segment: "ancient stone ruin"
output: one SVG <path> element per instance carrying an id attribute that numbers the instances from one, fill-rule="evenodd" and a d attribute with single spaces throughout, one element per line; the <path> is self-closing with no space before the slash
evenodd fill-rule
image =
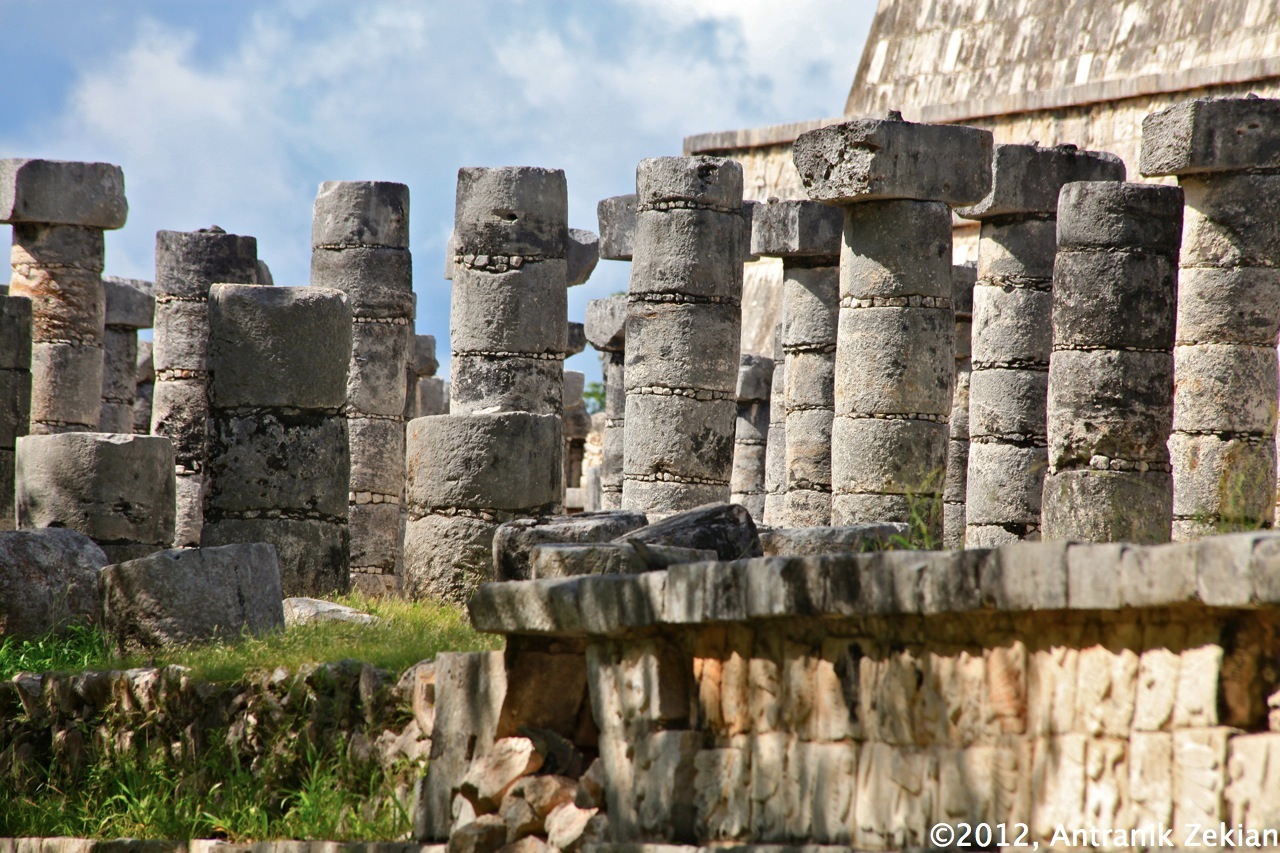
<path id="1" fill-rule="evenodd" d="M 896 113 L 816 128 L 794 140 L 794 165 L 809 195 L 744 205 L 742 165 L 723 156 L 662 157 L 639 162 L 635 194 L 599 202 L 600 237 L 569 227 L 567 173 L 539 167 L 462 168 L 458 176 L 451 258 L 450 378 L 437 377 L 436 340 L 415 334 L 406 186 L 387 182 L 325 182 L 315 200 L 310 287 L 272 285 L 253 241 L 218 229 L 158 233 L 155 283 L 102 279 L 101 230 L 124 225 L 123 178 L 113 166 L 28 160 L 0 162 L 0 212 L 15 225 L 12 289 L 0 302 L 0 467 L 13 509 L 0 540 L 0 633 L 32 636 L 86 616 L 100 620 L 120 650 L 214 640 L 336 612 L 321 600 L 284 606 L 281 599 L 350 590 L 467 605 L 473 626 L 506 639 L 503 652 L 443 655 L 413 677 L 415 729 L 394 736 L 430 761 L 412 802 L 415 841 L 454 850 L 931 849 L 966 843 L 937 829 L 1012 826 L 1028 842 L 1057 846 L 1058 831 L 1119 831 L 1127 843 L 1072 842 L 1076 847 L 1156 847 L 1157 829 L 1188 846 L 1190 826 L 1227 824 L 1280 832 L 1280 548 L 1275 519 L 1275 422 L 1280 391 L 1273 171 L 1280 167 L 1280 100 L 1191 100 L 1147 117 L 1140 172 L 1177 178 L 1179 186 L 1132 182 L 1118 157 L 1069 145 L 999 144 L 982 128 L 906 121 Z M 743 347 L 744 262 L 781 258 L 780 321 L 763 353 Z M 588 279 L 598 258 L 631 261 L 629 292 L 590 301 L 581 323 L 570 322 L 567 289 Z M 603 413 L 587 412 L 584 374 L 563 367 L 589 341 L 602 358 Z M 957 262 L 952 222 L 980 222 L 975 266 Z M 14 688 L 25 708 L 43 696 L 29 679 Z M 137 331 L 155 326 L 151 372 Z"/>

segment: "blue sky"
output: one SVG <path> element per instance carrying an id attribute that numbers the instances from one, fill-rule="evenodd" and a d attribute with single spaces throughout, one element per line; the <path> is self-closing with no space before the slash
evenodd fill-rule
<path id="1" fill-rule="evenodd" d="M 191 230 L 213 224 L 254 237 L 279 286 L 308 284 L 311 204 L 323 180 L 391 180 L 409 184 L 418 332 L 436 335 L 443 371 L 447 371 L 449 286 L 441 277 L 460 165 L 539 165 L 567 171 L 571 226 L 597 230 L 595 204 L 600 198 L 634 191 L 634 167 L 642 157 L 678 154 L 685 135 L 840 114 L 873 13 L 875 0 L 438 0 L 204 0 L 0 0 L 0 80 L 0 156 L 105 161 L 123 166 L 131 211 L 127 226 L 107 236 L 107 274 L 151 279 L 157 229 Z M 601 262 L 591 282 L 570 291 L 570 319 L 582 319 L 586 300 L 626 289 L 627 263 Z M 567 365 L 598 379 L 598 359 L 590 348 Z"/>

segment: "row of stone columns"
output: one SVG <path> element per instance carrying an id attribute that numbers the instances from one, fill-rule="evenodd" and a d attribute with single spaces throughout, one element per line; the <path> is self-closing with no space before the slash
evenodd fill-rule
<path id="1" fill-rule="evenodd" d="M 600 473 L 601 487 L 601 508 L 605 510 L 621 509 L 622 502 L 626 397 L 625 376 L 625 351 L 627 308 L 627 295 L 618 295 L 588 302 L 586 317 L 586 336 L 601 355 L 603 384 L 605 391 L 605 424 L 603 436 L 603 455 Z M 599 254 L 603 260 L 632 261 L 636 224 L 636 195 L 630 194 L 601 200 L 597 207 L 599 230 Z"/>
<path id="2" fill-rule="evenodd" d="M 943 494 L 943 546 L 949 549 L 965 548 L 967 475 L 969 452 L 969 419 L 973 301 L 977 270 L 972 265 L 952 265 L 952 298 L 955 315 L 955 362 L 956 368 L 952 408 L 950 417 L 946 475 Z"/>
<path id="3" fill-rule="evenodd" d="M 134 411 L 137 399 L 138 330 L 153 327 L 154 307 L 154 287 L 153 282 L 104 276 L 105 308 L 104 364 L 98 431 L 108 433 L 134 433 Z"/>

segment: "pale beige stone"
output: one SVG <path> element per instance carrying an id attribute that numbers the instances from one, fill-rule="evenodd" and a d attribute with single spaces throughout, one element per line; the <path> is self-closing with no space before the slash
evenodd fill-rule
<path id="1" fill-rule="evenodd" d="M 761 641 L 748 664 L 749 699 L 753 732 L 759 734 L 772 732 L 778 730 L 780 713 L 781 675 L 778 655 L 769 653 L 772 649 L 764 650 L 765 643 Z"/>
<path id="2" fill-rule="evenodd" d="M 496 810 L 505 795 L 521 777 L 534 773 L 542 766 L 543 757 L 530 739 L 522 737 L 498 739 L 487 752 L 475 758 L 460 784 L 460 793 L 473 804 L 478 814 L 490 813 Z"/>
<path id="3" fill-rule="evenodd" d="M 932 824 L 937 794 L 937 759 L 932 753 L 919 749 L 872 742 L 864 745 L 859 754 L 858 785 L 855 812 L 857 828 L 854 845 L 869 850 L 886 850 L 927 844 L 928 829 Z"/>
<path id="4" fill-rule="evenodd" d="M 1185 843 L 1189 825 L 1217 825 L 1223 817 L 1223 792 L 1226 777 L 1227 743 L 1231 730 L 1226 728 L 1181 729 L 1173 731 L 1173 775 L 1175 839 L 1179 844 Z"/>
<path id="5" fill-rule="evenodd" d="M 1177 625 L 1154 625 L 1148 626 L 1139 665 L 1132 728 L 1137 731 L 1167 731 L 1171 725 L 1176 700 L 1180 661 L 1177 650 L 1185 640 L 1185 629 Z"/>
<path id="6" fill-rule="evenodd" d="M 862 699 L 867 737 L 887 743 L 906 746 L 915 742 L 912 726 L 912 717 L 922 675 L 915 653 L 911 648 L 895 652 L 890 652 L 871 664 L 867 673 L 869 659 L 863 658 L 864 676 L 869 675 L 871 684 L 869 692 Z"/>
<path id="7" fill-rule="evenodd" d="M 636 746 L 635 791 L 639 830 L 646 837 L 688 836 L 693 833 L 695 821 L 695 803 L 691 795 L 695 782 L 695 758 L 701 746 L 702 733 L 694 731 L 670 730 L 655 732 L 642 739 Z"/>
<path id="8" fill-rule="evenodd" d="M 1132 827 L 1140 830 L 1151 831 L 1171 826 L 1173 817 L 1173 754 L 1172 735 L 1164 732 L 1133 732 L 1129 744 L 1129 794 L 1131 803 Z"/>
<path id="9" fill-rule="evenodd" d="M 1174 728 L 1210 727 L 1218 724 L 1218 684 L 1223 654 L 1221 646 L 1208 644 L 1184 650 L 1181 654 L 1173 719 Z"/>
<path id="10" fill-rule="evenodd" d="M 782 692 L 779 718 L 782 727 L 802 740 L 812 740 L 816 738 L 816 721 L 814 717 L 814 689 L 818 657 L 809 645 L 793 642 L 786 642 L 783 649 L 782 672 Z"/>
<path id="11" fill-rule="evenodd" d="M 985 822 L 992 823 L 1002 820 L 997 793 L 997 758 L 998 748 L 987 746 L 973 746 L 963 749 L 938 749 L 938 821 L 951 824 L 963 821 L 971 823 Z"/>
<path id="12" fill-rule="evenodd" d="M 597 808 L 583 809 L 571 803 L 565 803 L 552 810 L 546 817 L 545 826 L 547 841 L 553 848 L 566 851 L 574 849 L 580 842 L 589 822 L 598 812 Z"/>
<path id="13" fill-rule="evenodd" d="M 1079 658 L 1079 650 L 1066 644 L 1053 644 L 1036 650 L 1030 655 L 1029 694 L 1029 717 L 1028 734 L 1037 737 L 1070 733 L 1074 729 L 1076 704 L 1076 686 Z"/>
<path id="14" fill-rule="evenodd" d="M 693 792 L 696 811 L 696 836 L 702 843 L 745 839 L 750 828 L 749 745 L 744 737 L 734 739 L 742 745 L 726 748 L 701 750 L 694 759 L 695 775 Z"/>
<path id="15" fill-rule="evenodd" d="M 752 723 L 750 700 L 750 635 L 746 628 L 729 628 L 726 655 L 722 665 L 720 694 L 721 712 L 727 736 L 732 737 L 750 732 Z"/>
<path id="16" fill-rule="evenodd" d="M 816 663 L 814 675 L 814 711 L 815 715 L 814 736 L 819 741 L 833 741 L 863 737 L 863 729 L 859 715 L 859 662 L 862 656 L 861 649 L 857 642 L 841 638 L 826 638 L 823 642 L 821 658 Z"/>
<path id="17" fill-rule="evenodd" d="M 1081 650 L 1079 654 L 1076 699 L 1078 704 L 1077 729 L 1093 736 L 1127 738 L 1134 712 L 1138 672 L 1140 660 L 1139 655 L 1127 647 L 1116 651 L 1096 645 Z"/>
<path id="18" fill-rule="evenodd" d="M 1042 840 L 1050 839 L 1058 826 L 1073 828 L 1083 827 L 1086 786 L 1085 767 L 1088 738 L 1080 733 L 1038 738 L 1034 743 L 1031 773 L 1032 800 L 1031 805 L 1031 825 L 1033 835 Z"/>
<path id="19" fill-rule="evenodd" d="M 1132 823 L 1132 809 L 1129 788 L 1128 741 L 1108 738 L 1101 738 L 1088 741 L 1086 752 L 1086 778 L 1085 807 L 1086 825 L 1100 829 L 1129 827 Z"/>
<path id="20" fill-rule="evenodd" d="M 751 737 L 750 756 L 751 837 L 756 842 L 785 842 L 787 835 L 787 808 L 784 799 L 784 777 L 789 735 L 775 732 L 757 734 Z"/>
<path id="21" fill-rule="evenodd" d="M 1020 640 L 986 650 L 984 655 L 986 683 L 985 722 L 988 735 L 994 737 L 1004 734 L 1020 734 L 1026 731 L 1027 710 L 1026 647 Z"/>
<path id="22" fill-rule="evenodd" d="M 854 813 L 858 767 L 858 745 L 851 743 L 800 744 L 800 768 L 791 772 L 805 780 L 800 799 L 808 803 L 807 811 L 810 819 L 798 827 L 801 831 L 794 833 L 793 840 L 811 839 L 817 843 L 850 845 L 854 836 L 855 817 Z"/>
<path id="23" fill-rule="evenodd" d="M 1254 735 L 1238 735 L 1229 739 L 1227 780 L 1224 796 L 1227 809 L 1227 821 L 1231 826 L 1240 825 L 1255 829 L 1280 828 L 1280 734 L 1267 733 Z"/>

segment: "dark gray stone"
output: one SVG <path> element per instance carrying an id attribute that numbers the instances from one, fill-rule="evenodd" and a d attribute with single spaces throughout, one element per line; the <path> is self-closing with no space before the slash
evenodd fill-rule
<path id="1" fill-rule="evenodd" d="M 1142 144 L 1139 169 L 1146 176 L 1196 174 L 1206 172 L 1275 168 L 1280 165 L 1280 100 L 1251 97 L 1242 98 L 1210 98 L 1187 100 L 1145 117 L 1142 127 Z"/>
<path id="2" fill-rule="evenodd" d="M 530 579 L 531 551 L 538 545 L 566 543 L 579 544 L 608 542 L 645 526 L 648 520 L 642 513 L 626 511 L 607 511 L 574 515 L 516 519 L 499 526 L 494 536 L 493 553 L 495 578 L 500 581 Z"/>
<path id="3" fill-rule="evenodd" d="M 611 260 L 630 261 L 632 257 L 636 220 L 636 211 L 637 197 L 635 193 L 603 199 L 599 202 L 597 208 L 599 228 L 599 254 L 602 259 Z"/>
<path id="4" fill-rule="evenodd" d="M 128 208 L 124 190 L 124 175 L 119 166 L 109 164 L 32 159 L 0 159 L 0 223 L 38 223 L 76 225 L 102 229 L 118 229 L 125 224 Z"/>
<path id="5" fill-rule="evenodd" d="M 599 542 L 591 544 L 539 544 L 532 548 L 529 557 L 529 579 L 559 578 L 588 575 L 635 574 L 663 570 L 674 565 L 715 560 L 715 551 L 657 545 L 649 546 L 630 540 L 619 542 Z"/>
<path id="6" fill-rule="evenodd" d="M 456 256 L 497 255 L 565 259 L 568 241 L 567 214 L 567 186 L 563 170 L 532 167 L 463 167 L 458 172 L 454 234 Z"/>
<path id="7" fill-rule="evenodd" d="M 972 206 L 958 208 L 957 213 L 962 217 L 979 220 L 1005 215 L 1035 213 L 1050 214 L 1056 211 L 1061 187 L 1068 183 L 1083 181 L 1123 181 L 1126 176 L 1125 164 L 1112 153 L 1082 150 L 1071 144 L 1046 148 L 1031 144 L 999 144 L 994 147 L 992 163 L 992 188 L 983 200 Z"/>
<path id="8" fill-rule="evenodd" d="M 892 542 L 897 538 L 905 539 L 909 532 L 909 524 L 898 522 L 872 522 L 839 527 L 771 528 L 763 528 L 758 531 L 763 555 L 767 557 L 778 556 L 814 556 L 832 554 L 861 553 Z"/>
<path id="9" fill-rule="evenodd" d="M 407 249 L 409 244 L 409 189 L 405 184 L 377 181 L 326 181 L 321 184 L 314 205 L 311 240 L 313 248 L 374 247 Z"/>
<path id="10" fill-rule="evenodd" d="M 816 201 L 771 199 L 768 203 L 757 205 L 753 213 L 751 237 L 751 251 L 757 255 L 773 257 L 824 259 L 832 266 L 836 263 L 840 252 L 843 215 L 839 209 Z"/>
<path id="11" fill-rule="evenodd" d="M 68 529 L 42 529 L 0 532 L 0 588 L 5 592 L 0 598 L 0 637 L 32 638 L 61 629 L 71 622 L 80 620 L 97 621 L 100 613 L 98 593 L 98 572 L 108 561 L 100 547 L 84 534 Z"/>
<path id="12" fill-rule="evenodd" d="M 701 506 L 674 515 L 628 534 L 616 541 L 636 540 L 649 544 L 714 551 L 721 560 L 733 560 L 761 556 L 763 552 L 755 523 L 746 509 L 735 504 L 721 503 Z"/>
<path id="13" fill-rule="evenodd" d="M 595 233 L 588 230 L 570 228 L 567 250 L 567 286 L 572 287 L 586 283 L 600 259 L 599 248 L 599 238 Z"/>
<path id="14" fill-rule="evenodd" d="M 104 276 L 103 281 L 106 302 L 105 325 L 139 329 L 152 327 L 155 308 L 155 287 L 153 282 L 143 280 Z"/>

